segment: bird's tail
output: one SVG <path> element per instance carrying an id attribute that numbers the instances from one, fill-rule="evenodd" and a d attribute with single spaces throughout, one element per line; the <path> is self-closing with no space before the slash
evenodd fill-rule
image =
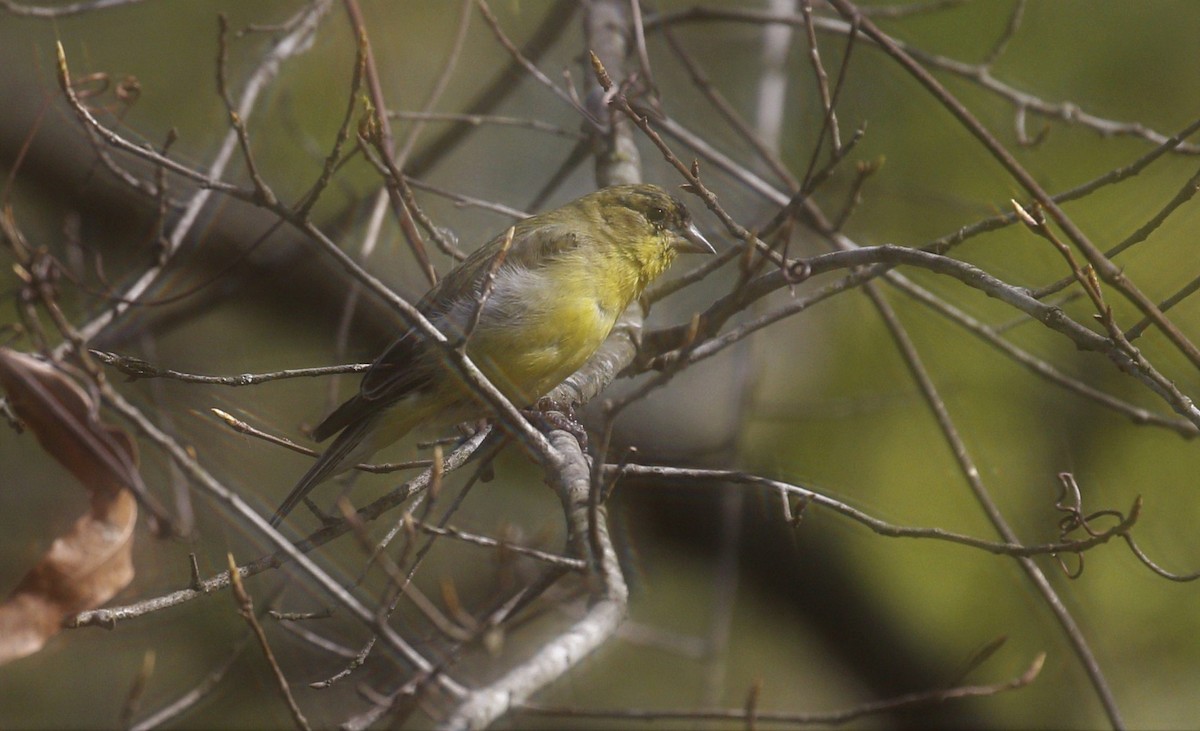
<path id="1" fill-rule="evenodd" d="M 375 426 L 376 418 L 365 418 L 351 424 L 342 431 L 329 447 L 300 479 L 269 521 L 271 526 L 277 526 L 289 512 L 297 506 L 311 490 L 326 479 L 352 466 L 351 458 L 357 461 L 356 449 Z"/>

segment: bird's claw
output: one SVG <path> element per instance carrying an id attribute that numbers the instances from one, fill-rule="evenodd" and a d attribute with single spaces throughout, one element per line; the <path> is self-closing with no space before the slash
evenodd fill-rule
<path id="1" fill-rule="evenodd" d="M 565 431 L 575 437 L 582 449 L 586 451 L 588 447 L 588 438 L 586 430 L 577 418 L 573 407 L 569 405 L 565 408 L 547 398 L 541 398 L 532 409 L 525 410 L 524 414 L 528 420 L 543 431 L 548 431 L 554 429 Z"/>

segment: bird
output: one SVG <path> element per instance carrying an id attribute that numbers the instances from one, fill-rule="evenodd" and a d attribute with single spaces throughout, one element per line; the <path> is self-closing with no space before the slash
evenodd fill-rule
<path id="1" fill-rule="evenodd" d="M 698 230 L 683 202 L 653 183 L 607 186 L 554 209 L 524 219 L 483 245 L 442 278 L 415 306 L 451 343 L 465 341 L 465 353 L 497 389 L 517 407 L 529 407 L 581 367 L 607 338 L 621 313 L 683 252 L 713 254 L 716 250 Z M 483 407 L 467 385 L 443 363 L 445 353 L 412 327 L 384 350 L 363 376 L 358 393 L 337 408 L 311 431 L 317 443 L 338 435 L 292 489 L 269 522 L 274 527 L 320 483 L 366 459 L 419 425 L 447 426 L 479 417 Z"/>

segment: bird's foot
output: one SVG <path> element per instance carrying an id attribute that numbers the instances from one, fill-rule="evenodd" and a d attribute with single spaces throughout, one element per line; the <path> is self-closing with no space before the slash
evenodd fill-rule
<path id="1" fill-rule="evenodd" d="M 565 409 L 558 404 L 546 398 L 541 398 L 532 408 L 522 411 L 528 420 L 541 430 L 546 431 L 553 429 L 563 430 L 575 437 L 584 451 L 588 449 L 588 434 L 577 418 L 573 407 L 568 405 Z"/>

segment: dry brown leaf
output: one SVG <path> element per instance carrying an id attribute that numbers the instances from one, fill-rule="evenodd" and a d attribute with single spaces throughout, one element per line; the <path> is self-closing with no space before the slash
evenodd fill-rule
<path id="1" fill-rule="evenodd" d="M 0 382 L 15 413 L 35 435 L 41 445 L 91 492 L 91 511 L 77 520 L 70 531 L 55 540 L 48 551 L 0 607 L 0 664 L 37 652 L 60 628 L 64 617 L 102 605 L 131 581 L 134 574 L 131 555 L 133 531 L 137 518 L 137 504 L 128 487 L 141 485 L 135 445 L 127 432 L 99 421 L 96 405 L 86 392 L 61 370 L 40 359 L 0 347 Z"/>
<path id="2" fill-rule="evenodd" d="M 0 348 L 0 382 L 14 411 L 37 438 L 42 447 L 92 492 L 115 492 L 125 488 L 140 489 L 142 485 L 136 462 L 136 449 L 131 438 L 122 429 L 100 422 L 94 399 L 60 369 L 41 359 L 5 348 Z"/>

